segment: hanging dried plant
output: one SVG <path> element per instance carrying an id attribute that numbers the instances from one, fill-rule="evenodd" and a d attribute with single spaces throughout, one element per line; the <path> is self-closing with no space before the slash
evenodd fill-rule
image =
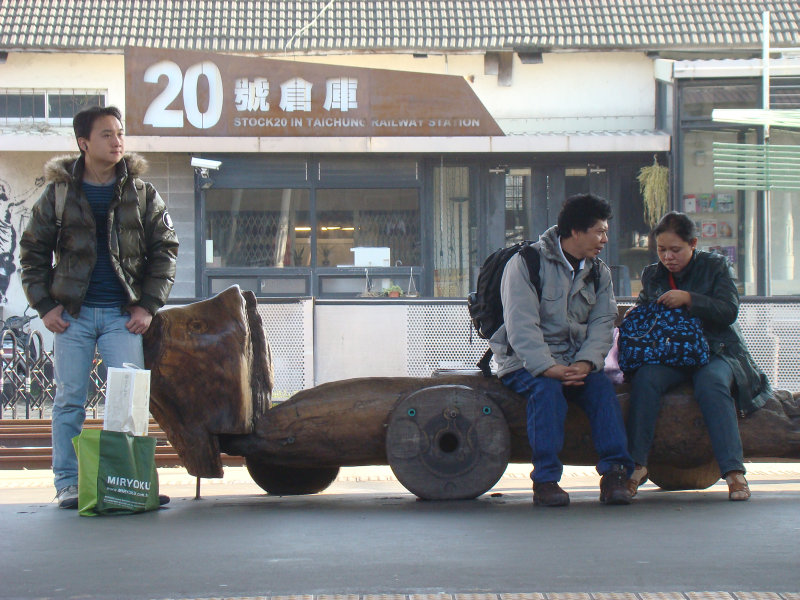
<path id="1" fill-rule="evenodd" d="M 637 176 L 643 200 L 645 221 L 651 228 L 655 226 L 661 217 L 667 212 L 668 204 L 669 178 L 669 168 L 659 165 L 655 155 L 653 165 L 641 168 Z"/>

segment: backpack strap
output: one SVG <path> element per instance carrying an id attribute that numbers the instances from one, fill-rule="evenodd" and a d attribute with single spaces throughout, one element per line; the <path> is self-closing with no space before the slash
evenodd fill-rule
<path id="1" fill-rule="evenodd" d="M 133 185 L 136 191 L 138 203 L 140 218 L 143 223 L 145 218 L 146 212 L 146 186 L 143 180 L 139 178 L 133 178 Z"/>
<path id="2" fill-rule="evenodd" d="M 539 298 L 541 298 L 542 288 L 540 269 L 540 253 L 531 243 L 527 243 L 520 248 L 519 253 L 523 258 L 528 268 L 529 276 Z"/>
<path id="3" fill-rule="evenodd" d="M 62 223 L 63 214 L 65 205 L 67 189 L 67 182 L 57 182 L 55 185 L 55 206 L 54 204 L 55 219 L 56 227 L 60 230 Z"/>
<path id="4" fill-rule="evenodd" d="M 54 209 L 55 215 L 55 220 L 57 228 L 61 228 L 66 199 L 67 189 L 67 182 L 57 182 L 55 185 L 55 205 Z M 143 180 L 134 177 L 133 185 L 137 195 L 139 213 L 143 222 L 146 214 L 146 186 Z"/>
<path id="5" fill-rule="evenodd" d="M 594 289 L 596 294 L 599 288 L 601 275 L 600 270 L 600 265 L 604 264 L 602 260 L 598 258 L 594 258 L 592 266 L 590 276 L 594 281 Z"/>

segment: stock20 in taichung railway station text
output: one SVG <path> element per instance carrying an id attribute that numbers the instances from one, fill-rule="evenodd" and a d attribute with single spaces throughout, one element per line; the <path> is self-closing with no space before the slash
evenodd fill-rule
<path id="1" fill-rule="evenodd" d="M 126 95 L 126 128 L 129 135 L 152 136 L 276 136 L 291 137 L 312 136 L 474 136 L 503 135 L 502 131 L 463 78 L 456 76 L 349 67 L 215 54 L 128 48 L 125 55 Z"/>

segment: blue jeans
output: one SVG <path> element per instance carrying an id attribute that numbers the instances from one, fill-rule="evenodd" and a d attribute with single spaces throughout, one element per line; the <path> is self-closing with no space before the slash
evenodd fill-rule
<path id="1" fill-rule="evenodd" d="M 588 373 L 583 386 L 563 386 L 561 381 L 543 376 L 534 377 L 524 368 L 503 376 L 501 380 L 504 385 L 527 398 L 527 429 L 529 442 L 532 448 L 534 469 L 531 477 L 535 483 L 558 482 L 562 476 L 563 466 L 558 455 L 563 448 L 565 423 L 567 412 L 567 398 L 579 405 L 589 418 L 594 445 L 600 460 L 597 466 L 598 473 L 605 474 L 615 465 L 624 465 L 629 477 L 635 465 L 628 452 L 623 418 L 613 385 L 603 372 Z"/>
<path id="2" fill-rule="evenodd" d="M 671 388 L 682 382 L 691 380 L 694 387 L 694 397 L 698 403 L 711 439 L 712 448 L 722 476 L 731 471 L 744 471 L 742 443 L 739 432 L 735 404 L 731 391 L 734 373 L 722 357 L 712 356 L 707 365 L 695 369 L 677 368 L 660 365 L 645 365 L 638 369 L 633 377 L 627 427 L 631 455 L 637 464 L 647 465 L 663 394 Z"/>
<path id="3" fill-rule="evenodd" d="M 78 485 L 78 464 L 71 439 L 80 434 L 86 415 L 85 411 L 90 373 L 96 345 L 107 367 L 120 367 L 127 362 L 144 368 L 142 337 L 129 332 L 125 327 L 130 315 L 120 313 L 120 308 L 94 308 L 83 306 L 77 319 L 63 311 L 62 318 L 70 324 L 64 333 L 54 335 L 54 374 L 57 387 L 52 415 L 52 444 L 54 481 L 57 491 L 69 485 Z"/>

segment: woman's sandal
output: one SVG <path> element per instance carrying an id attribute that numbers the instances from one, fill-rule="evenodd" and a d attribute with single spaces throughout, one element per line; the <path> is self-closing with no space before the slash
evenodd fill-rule
<path id="1" fill-rule="evenodd" d="M 734 501 L 745 501 L 750 498 L 751 494 L 747 481 L 744 475 L 741 471 L 734 471 L 727 474 L 725 478 L 728 485 L 729 493 L 729 500 Z"/>
<path id="2" fill-rule="evenodd" d="M 637 464 L 630 478 L 627 483 L 631 497 L 635 497 L 638 492 L 638 488 L 648 481 L 648 472 L 646 467 Z"/>

